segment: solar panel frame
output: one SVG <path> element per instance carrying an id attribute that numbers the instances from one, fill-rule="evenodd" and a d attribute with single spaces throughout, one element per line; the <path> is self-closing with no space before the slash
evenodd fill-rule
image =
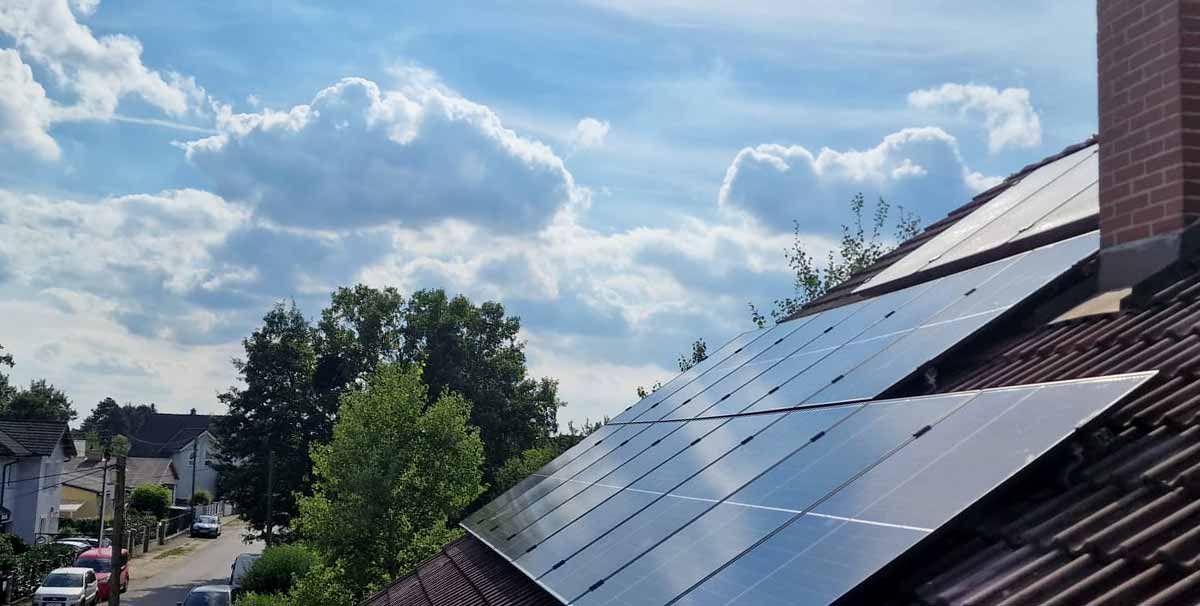
<path id="1" fill-rule="evenodd" d="M 900 259 L 890 265 L 855 289 L 855 292 L 862 292 L 913 274 L 941 265 L 954 258 L 959 258 L 953 251 L 960 246 L 977 252 L 994 248 L 1005 243 L 1025 238 L 1037 232 L 1021 234 L 1015 233 L 1010 237 L 1002 237 L 993 234 L 993 239 L 990 243 L 979 241 L 971 243 L 977 232 L 1022 205 L 1045 202 L 1040 194 L 1062 176 L 1097 153 L 1098 146 L 1093 145 L 1041 167 L 1021 179 Z M 1059 208 L 1061 201 L 1051 201 L 1051 208 Z M 1090 214 L 1099 213 L 1097 209 Z"/>

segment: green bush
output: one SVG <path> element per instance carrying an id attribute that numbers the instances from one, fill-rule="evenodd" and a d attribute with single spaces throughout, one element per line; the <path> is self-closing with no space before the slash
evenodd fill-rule
<path id="1" fill-rule="evenodd" d="M 162 486 L 150 484 L 143 484 L 135 488 L 129 496 L 128 506 L 132 510 L 152 515 L 157 519 L 165 518 L 168 514 L 172 499 L 170 490 Z"/>
<path id="2" fill-rule="evenodd" d="M 303 544 L 292 544 L 276 546 L 266 549 L 261 557 L 251 565 L 241 582 L 241 587 L 244 591 L 262 594 L 281 594 L 290 591 L 295 580 L 305 576 L 317 561 L 315 554 Z"/>
<path id="3" fill-rule="evenodd" d="M 239 596 L 235 602 L 236 606 L 291 606 L 294 602 L 288 596 L 252 593 L 248 593 Z"/>
<path id="4" fill-rule="evenodd" d="M 212 498 L 211 494 L 203 490 L 195 492 L 191 500 L 191 504 L 194 506 L 202 506 L 212 504 Z"/>
<path id="5" fill-rule="evenodd" d="M 88 518 L 84 519 L 60 519 L 59 526 L 59 534 L 62 536 L 75 536 L 94 537 L 98 534 L 100 527 L 99 518 Z"/>
<path id="6" fill-rule="evenodd" d="M 12 553 L 19 555 L 23 554 L 29 550 L 29 547 L 22 538 L 16 535 L 6 533 L 4 534 L 0 534 L 0 539 L 7 543 L 11 548 Z"/>

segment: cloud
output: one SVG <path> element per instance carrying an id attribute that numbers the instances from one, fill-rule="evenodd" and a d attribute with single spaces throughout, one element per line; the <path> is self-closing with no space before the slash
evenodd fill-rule
<path id="1" fill-rule="evenodd" d="M 349 77 L 319 92 L 310 104 L 296 106 L 285 112 L 266 109 L 258 113 L 234 114 L 226 110 L 219 119 L 221 134 L 187 143 L 184 147 L 191 162 L 213 180 L 218 195 L 252 205 L 260 215 L 282 225 L 320 229 L 343 229 L 392 224 L 414 227 L 427 226 L 451 217 L 507 232 L 535 232 L 568 206 L 586 204 L 588 196 L 549 147 L 506 129 L 492 109 L 465 99 L 422 77 L 403 82 L 399 90 L 383 91 L 372 81 Z"/>
<path id="2" fill-rule="evenodd" d="M 1032 148 L 1040 145 L 1042 138 L 1040 118 L 1030 102 L 1030 90 L 1023 88 L 1008 88 L 1001 90 L 986 85 L 945 83 L 941 87 L 914 91 L 909 94 L 908 101 L 911 106 L 920 109 L 956 108 L 963 114 L 981 115 L 988 132 L 989 149 L 994 153 L 1009 148 Z"/>
<path id="3" fill-rule="evenodd" d="M 57 160 L 61 154 L 59 147 L 47 131 L 53 118 L 54 106 L 39 83 L 34 80 L 31 68 L 23 63 L 18 53 L 11 49 L 0 49 L 0 141 L 31 152 L 45 160 Z"/>
<path id="4" fill-rule="evenodd" d="M 163 74 L 142 64 L 142 46 L 136 39 L 123 35 L 110 35 L 97 38 L 88 27 L 77 22 L 76 13 L 83 18 L 92 15 L 99 6 L 99 0 L 9 0 L 0 4 L 0 34 L 13 40 L 16 49 L 0 49 L 0 137 L 32 151 L 45 160 L 58 160 L 60 152 L 47 130 L 55 123 L 90 120 L 108 121 L 118 117 L 116 113 L 121 100 L 132 95 L 175 119 L 201 110 L 205 95 L 192 79 L 173 72 Z M 61 91 L 64 99 L 52 100 L 41 83 L 35 81 L 30 65 L 44 69 L 56 91 Z M 136 117 L 125 117 L 125 121 L 137 121 Z"/>
<path id="5" fill-rule="evenodd" d="M 152 195 L 130 195 L 89 202 L 49 198 L 0 190 L 0 255 L 10 259 L 10 289 L 25 288 L 45 292 L 44 299 L 66 313 L 99 313 L 121 320 L 135 333 L 179 337 L 214 325 L 192 318 L 174 325 L 173 320 L 193 312 L 185 298 L 242 271 L 241 267 L 217 261 L 216 253 L 229 234 L 249 221 L 249 213 L 211 194 L 195 190 L 174 190 Z"/>
<path id="6" fill-rule="evenodd" d="M 571 145 L 576 149 L 584 149 L 600 147 L 604 145 L 607 136 L 610 130 L 610 126 L 609 122 L 590 117 L 585 117 L 578 122 L 572 134 L 571 141 Z"/>
<path id="7" fill-rule="evenodd" d="M 871 149 L 842 151 L 824 148 L 815 154 L 803 147 L 766 144 L 740 150 L 728 168 L 718 195 L 718 203 L 723 210 L 746 214 L 776 230 L 789 230 L 794 219 L 805 233 L 828 233 L 836 231 L 846 217 L 846 205 L 854 194 L 861 192 L 870 197 L 878 195 L 925 216 L 946 212 L 949 208 L 940 205 L 963 203 L 982 188 L 990 179 L 967 169 L 954 137 L 939 128 L 907 128 L 886 136 L 881 143 Z"/>

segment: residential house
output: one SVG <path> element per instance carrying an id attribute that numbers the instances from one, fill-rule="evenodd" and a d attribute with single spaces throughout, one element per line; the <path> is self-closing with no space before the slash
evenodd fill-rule
<path id="1" fill-rule="evenodd" d="M 148 415 L 141 427 L 130 437 L 131 445 L 129 457 L 151 459 L 170 460 L 179 478 L 174 490 L 175 503 L 185 504 L 190 501 L 193 484 L 196 491 L 205 491 L 216 497 L 218 486 L 218 475 L 215 465 L 216 443 L 212 429 L 217 416 L 196 414 L 194 409 L 188 414 L 155 413 Z"/>
<path id="2" fill-rule="evenodd" d="M 752 606 L 786 604 L 1093 606 L 1187 606 L 1200 603 L 1200 189 L 1200 4 L 1191 0 L 1098 0 L 1099 135 L 1011 175 L 776 327 L 745 335 L 646 399 L 466 521 L 467 535 L 365 603 L 378 606 L 607 604 Z M 771 423 L 784 428 L 814 420 L 808 432 L 724 431 L 728 427 Z M 963 404 L 927 421 L 920 408 L 957 400 Z M 823 348 L 790 347 L 795 333 Z M 1134 386 L 1107 395 L 1095 389 L 1119 383 Z"/>
<path id="3" fill-rule="evenodd" d="M 103 511 L 106 521 L 112 518 L 114 507 L 115 472 L 110 468 L 106 474 L 102 469 L 105 461 L 94 453 L 88 453 L 71 459 L 65 466 L 62 490 L 62 505 L 63 517 L 74 519 L 97 519 L 100 515 L 102 494 L 104 499 Z M 180 478 L 171 459 L 155 458 L 127 457 L 126 462 L 126 482 L 127 490 L 146 484 L 160 485 L 174 492 Z M 82 442 L 76 441 L 76 451 L 83 452 Z"/>
<path id="4" fill-rule="evenodd" d="M 12 533 L 31 543 L 42 533 L 56 533 L 61 510 L 62 476 L 65 463 L 77 454 L 66 422 L 9 420 L 0 419 L 0 497 L 0 522 L 5 532 Z"/>

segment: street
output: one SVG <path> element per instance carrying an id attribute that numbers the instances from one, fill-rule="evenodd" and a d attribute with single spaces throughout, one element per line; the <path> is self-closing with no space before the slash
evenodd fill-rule
<path id="1" fill-rule="evenodd" d="M 130 590 L 121 598 L 122 605 L 139 606 L 172 606 L 183 600 L 189 589 L 198 585 L 228 583 L 232 562 L 240 553 L 257 553 L 262 551 L 262 543 L 248 545 L 242 542 L 240 524 L 227 524 L 221 536 L 216 539 L 180 540 L 177 545 L 166 546 L 132 561 Z"/>

